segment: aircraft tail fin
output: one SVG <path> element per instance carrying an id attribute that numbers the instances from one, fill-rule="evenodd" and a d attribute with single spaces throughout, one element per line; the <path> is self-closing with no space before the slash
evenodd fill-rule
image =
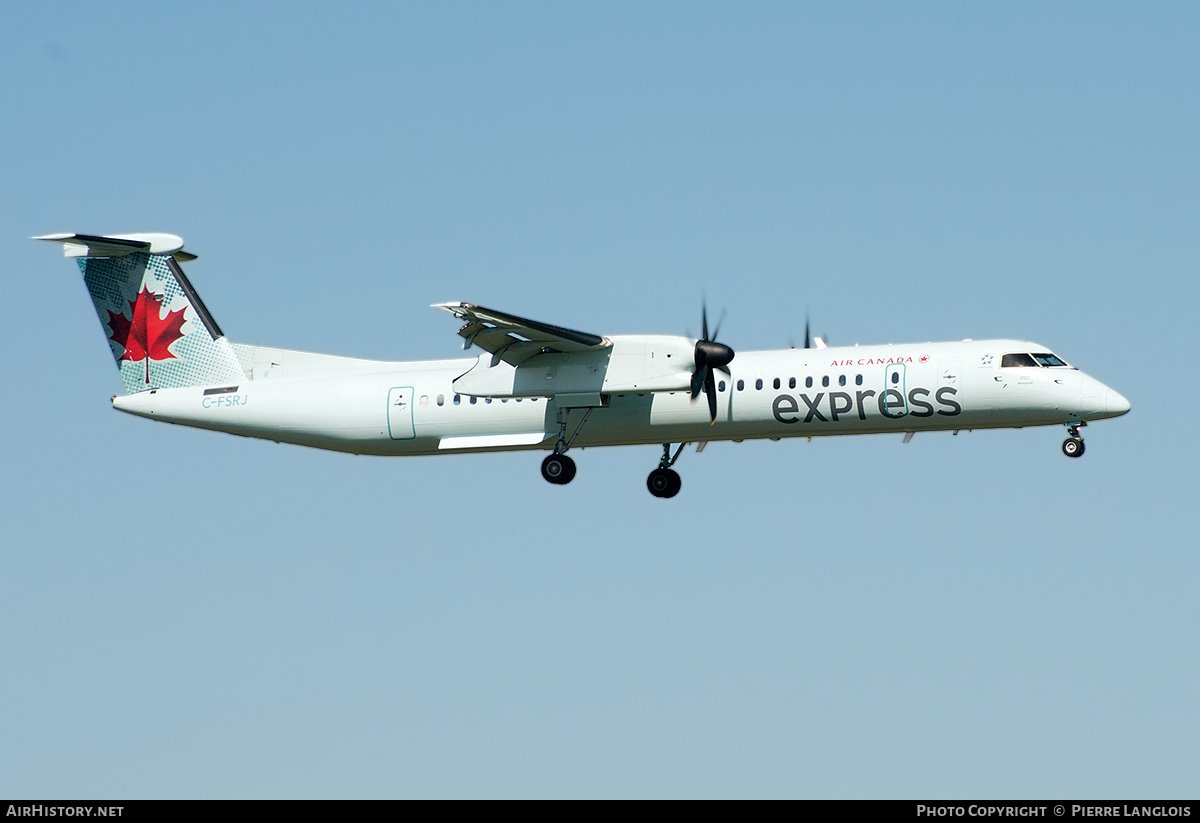
<path id="1" fill-rule="evenodd" d="M 178 264 L 196 257 L 182 250 L 183 240 L 168 234 L 93 235 L 57 234 L 34 238 L 63 243 L 65 256 L 76 258 L 128 393 L 151 389 L 236 383 L 248 379 L 233 349 Z"/>

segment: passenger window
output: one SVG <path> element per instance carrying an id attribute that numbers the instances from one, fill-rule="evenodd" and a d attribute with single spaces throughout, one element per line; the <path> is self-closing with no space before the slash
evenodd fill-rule
<path id="1" fill-rule="evenodd" d="M 828 387 L 830 382 L 828 376 L 823 376 L 822 379 L 822 386 L 824 387 Z"/>
<path id="2" fill-rule="evenodd" d="M 773 388 L 777 390 L 781 388 L 781 382 L 779 378 L 775 378 L 773 382 Z"/>
<path id="3" fill-rule="evenodd" d="M 419 400 L 419 405 L 423 407 L 428 406 L 429 400 L 429 395 L 422 395 Z"/>
<path id="4" fill-rule="evenodd" d="M 863 377 L 861 374 L 857 374 L 855 379 L 856 385 L 860 385 L 860 387 L 863 383 Z"/>
<path id="5" fill-rule="evenodd" d="M 839 385 L 841 386 L 845 386 L 847 382 L 846 377 L 845 375 L 840 375 L 839 378 Z"/>
<path id="6" fill-rule="evenodd" d="M 741 378 L 737 382 L 737 390 L 740 391 L 744 390 L 744 382 Z"/>
<path id="7" fill-rule="evenodd" d="M 894 371 L 891 375 L 891 382 L 896 386 L 899 382 L 899 378 L 900 376 L 898 371 Z"/>
<path id="8" fill-rule="evenodd" d="M 1029 354 L 1023 353 L 1011 353 L 1002 355 L 1001 368 L 1018 367 L 1038 367 L 1037 363 Z"/>
<path id="9" fill-rule="evenodd" d="M 461 404 L 461 397 L 458 393 L 453 396 L 453 404 L 457 406 Z"/>
<path id="10" fill-rule="evenodd" d="M 813 386 L 813 379 L 811 376 L 806 378 L 805 384 L 806 388 L 812 388 Z"/>
<path id="11" fill-rule="evenodd" d="M 489 397 L 485 398 L 485 404 L 491 404 L 493 399 Z"/>
<path id="12" fill-rule="evenodd" d="M 763 387 L 763 382 L 761 378 L 760 378 L 756 380 L 756 390 L 761 390 Z"/>
<path id="13" fill-rule="evenodd" d="M 791 377 L 789 380 L 789 388 L 795 389 L 797 382 L 795 377 Z"/>
<path id="14" fill-rule="evenodd" d="M 718 391 L 723 393 L 726 389 L 726 384 L 724 380 L 720 380 L 718 384 Z"/>
<path id="15" fill-rule="evenodd" d="M 477 403 L 478 398 L 474 396 L 471 396 L 469 402 L 473 405 Z"/>
<path id="16" fill-rule="evenodd" d="M 445 399 L 443 394 L 438 394 L 436 400 L 438 406 L 444 406 Z"/>

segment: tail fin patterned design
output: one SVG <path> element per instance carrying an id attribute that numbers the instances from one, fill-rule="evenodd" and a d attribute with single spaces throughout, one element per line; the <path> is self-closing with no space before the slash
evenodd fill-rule
<path id="1" fill-rule="evenodd" d="M 172 256 L 139 251 L 112 257 L 79 257 L 78 263 L 129 394 L 151 389 L 236 383 L 247 379 L 229 342 L 222 334 Z"/>

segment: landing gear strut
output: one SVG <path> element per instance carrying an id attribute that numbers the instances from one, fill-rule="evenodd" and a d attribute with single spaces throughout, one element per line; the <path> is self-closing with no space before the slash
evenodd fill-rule
<path id="1" fill-rule="evenodd" d="M 544 479 L 553 484 L 564 485 L 570 482 L 576 476 L 576 466 L 573 460 L 566 453 L 578 435 L 590 415 L 592 408 L 587 406 L 583 415 L 570 439 L 566 438 L 567 421 L 570 409 L 559 409 L 557 415 L 557 422 L 559 431 L 553 454 L 545 458 L 542 463 L 541 472 Z"/>
<path id="2" fill-rule="evenodd" d="M 1087 424 L 1083 423 L 1067 424 L 1068 432 L 1070 436 L 1062 443 L 1062 450 L 1065 455 L 1069 457 L 1077 458 L 1083 455 L 1085 450 L 1084 442 L 1078 431 L 1079 427 Z"/>
<path id="3" fill-rule="evenodd" d="M 647 480 L 647 486 L 652 495 L 662 498 L 674 497 L 680 491 L 682 483 L 680 475 L 671 468 L 677 460 L 686 444 L 681 443 L 672 456 L 670 449 L 670 444 L 663 444 L 663 453 L 659 467 L 650 473 Z"/>

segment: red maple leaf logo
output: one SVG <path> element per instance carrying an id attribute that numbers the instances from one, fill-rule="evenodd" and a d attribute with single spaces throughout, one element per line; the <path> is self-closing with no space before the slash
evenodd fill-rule
<path id="1" fill-rule="evenodd" d="M 154 293 L 144 286 L 134 301 L 130 302 L 132 318 L 110 311 L 111 340 L 125 349 L 118 361 L 126 360 L 132 362 L 146 360 L 146 383 L 149 384 L 149 360 L 175 359 L 175 355 L 169 350 L 169 346 L 184 335 L 181 330 L 184 321 L 184 309 L 168 312 L 165 318 L 161 317 L 162 296 Z"/>

